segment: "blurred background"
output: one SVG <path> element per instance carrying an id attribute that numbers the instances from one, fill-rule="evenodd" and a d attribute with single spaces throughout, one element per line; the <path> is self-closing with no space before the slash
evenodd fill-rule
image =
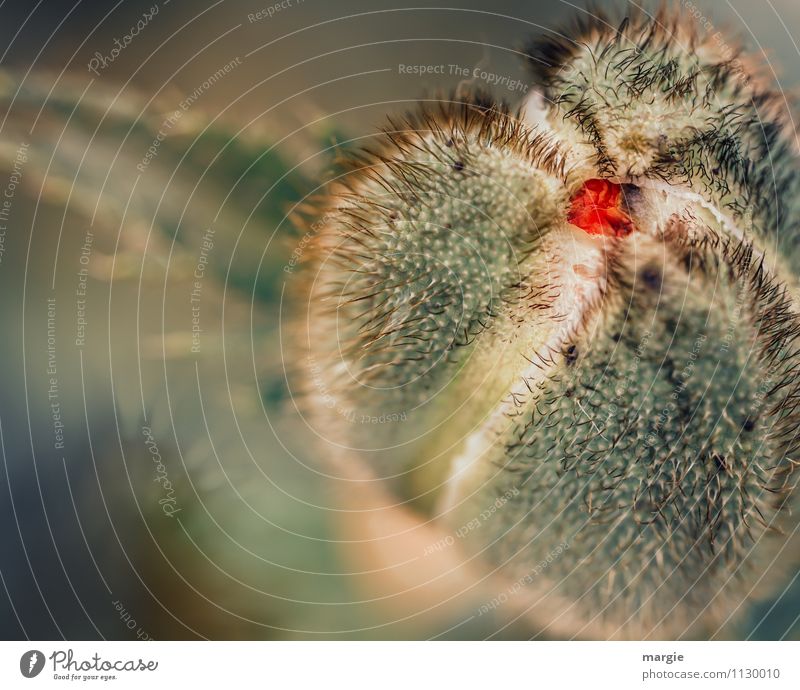
<path id="1" fill-rule="evenodd" d="M 293 222 L 334 171 L 336 155 L 369 142 L 388 114 L 401 114 L 420 98 L 465 85 L 474 66 L 504 82 L 472 81 L 515 104 L 530 86 L 520 50 L 530 35 L 555 30 L 584 6 L 560 0 L 427 2 L 287 0 L 158 0 L 113 2 L 30 0 L 0 5 L 0 302 L 3 348 L 0 360 L 0 636 L 9 639 L 218 639 L 529 638 L 539 634 L 518 620 L 473 615 L 481 595 L 466 588 L 434 603 L 386 579 L 336 521 L 337 510 L 309 429 L 288 395 L 287 374 L 295 364 L 285 338 L 288 298 L 299 277 L 292 258 L 301 236 Z M 793 99 L 800 74 L 800 5 L 794 0 L 682 0 L 681 12 L 733 48 L 737 37 L 768 60 L 787 95 Z M 748 614 L 736 635 L 756 639 L 799 638 L 800 586 L 789 577 L 789 586 Z M 439 74 L 405 74 L 399 64 L 444 65 Z M 595 2 L 598 7 L 622 7 L 621 2 Z"/>

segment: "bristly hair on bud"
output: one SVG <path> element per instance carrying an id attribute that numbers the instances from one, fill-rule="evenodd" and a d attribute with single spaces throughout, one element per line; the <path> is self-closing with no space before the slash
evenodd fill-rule
<path id="1" fill-rule="evenodd" d="M 318 271 L 309 301 L 317 320 L 331 330 L 332 350 L 355 364 L 347 370 L 363 385 L 403 389 L 403 397 L 408 393 L 407 381 L 416 380 L 420 397 L 432 389 L 438 373 L 456 362 L 458 350 L 469 347 L 497 318 L 502 304 L 521 280 L 520 269 L 553 226 L 564 222 L 566 204 L 563 190 L 569 177 L 562 151 L 549 135 L 534 132 L 504 105 L 491 103 L 480 93 L 462 101 L 453 96 L 422 104 L 419 110 L 391 122 L 379 136 L 379 144 L 348 156 L 323 212 L 327 222 L 312 240 L 311 262 Z"/>
<path id="2" fill-rule="evenodd" d="M 612 19 L 601 11 L 581 11 L 570 28 L 531 40 L 526 49 L 529 65 L 549 110 L 548 119 L 561 138 L 585 142 L 573 152 L 605 177 L 636 183 L 642 179 L 694 190 L 738 224 L 747 224 L 759 243 L 772 246 L 777 241 L 798 268 L 796 224 L 798 220 L 796 159 L 797 144 L 786 96 L 770 77 L 765 61 L 744 52 L 731 38 L 722 43 L 708 34 L 701 34 L 697 23 L 664 5 L 653 15 L 634 7 L 622 21 Z"/>
<path id="3" fill-rule="evenodd" d="M 376 146 L 349 157 L 320 211 L 325 221 L 314 232 L 296 341 L 311 366 L 305 378 L 310 416 L 328 442 L 325 453 L 370 487 L 386 487 L 390 506 L 413 502 L 420 524 L 432 521 L 460 534 L 459 551 L 497 571 L 495 583 L 525 583 L 513 612 L 550 635 L 618 638 L 728 635 L 736 612 L 796 566 L 799 364 L 798 158 L 781 95 L 747 55 L 723 51 L 672 9 L 651 15 L 641 10 L 614 21 L 601 12 L 579 12 L 577 24 L 558 36 L 535 39 L 527 51 L 539 91 L 514 111 L 482 94 L 428 101 L 403 119 L 390 120 Z M 390 423 L 357 424 L 364 417 Z"/>

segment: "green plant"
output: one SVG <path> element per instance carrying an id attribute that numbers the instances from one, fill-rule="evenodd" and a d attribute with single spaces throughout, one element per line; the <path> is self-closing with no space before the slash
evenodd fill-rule
<path id="1" fill-rule="evenodd" d="M 539 39 L 527 50 L 540 91 L 513 113 L 484 94 L 443 98 L 401 121 L 391 121 L 378 146 L 350 159 L 324 205 L 307 254 L 307 290 L 296 344 L 305 370 L 306 403 L 338 466 L 355 479 L 389 486 L 395 501 L 413 503 L 422 522 L 433 516 L 459 535 L 459 545 L 508 579 L 525 582 L 525 614 L 551 634 L 611 637 L 715 635 L 792 564 L 798 417 L 797 214 L 797 159 L 782 96 L 749 57 L 727 54 L 676 14 L 665 11 L 654 17 L 636 13 L 615 26 L 596 14 L 557 40 Z M 569 545 L 544 569 L 530 572 L 558 544 Z"/>

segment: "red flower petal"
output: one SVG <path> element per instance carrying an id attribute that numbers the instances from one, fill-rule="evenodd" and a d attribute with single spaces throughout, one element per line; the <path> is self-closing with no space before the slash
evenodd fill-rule
<path id="1" fill-rule="evenodd" d="M 622 191 L 621 185 L 601 179 L 591 179 L 586 181 L 577 193 L 572 197 L 568 218 L 570 223 L 579 227 L 589 234 L 620 237 L 630 234 L 633 229 L 632 220 L 620 206 Z"/>

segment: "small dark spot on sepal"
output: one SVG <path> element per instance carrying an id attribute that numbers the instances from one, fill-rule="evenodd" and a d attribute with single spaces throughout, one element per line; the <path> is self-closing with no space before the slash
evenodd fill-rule
<path id="1" fill-rule="evenodd" d="M 746 432 L 752 432 L 755 428 L 756 424 L 756 420 L 748 415 L 743 422 L 742 429 Z"/>
<path id="2" fill-rule="evenodd" d="M 642 191 L 640 187 L 629 183 L 621 184 L 622 190 L 622 203 L 625 209 L 629 212 L 636 206 L 641 203 L 643 196 Z"/>
<path id="3" fill-rule="evenodd" d="M 574 364 L 578 357 L 578 351 L 576 345 L 569 345 L 564 352 L 565 361 L 568 366 L 570 366 Z"/>
<path id="4" fill-rule="evenodd" d="M 464 170 L 465 164 L 461 161 L 455 161 L 452 166 L 455 171 L 460 172 Z"/>
<path id="5" fill-rule="evenodd" d="M 662 286 L 663 276 L 661 271 L 656 267 L 652 266 L 648 266 L 641 271 L 640 276 L 642 283 L 649 289 L 655 291 L 660 291 Z"/>

